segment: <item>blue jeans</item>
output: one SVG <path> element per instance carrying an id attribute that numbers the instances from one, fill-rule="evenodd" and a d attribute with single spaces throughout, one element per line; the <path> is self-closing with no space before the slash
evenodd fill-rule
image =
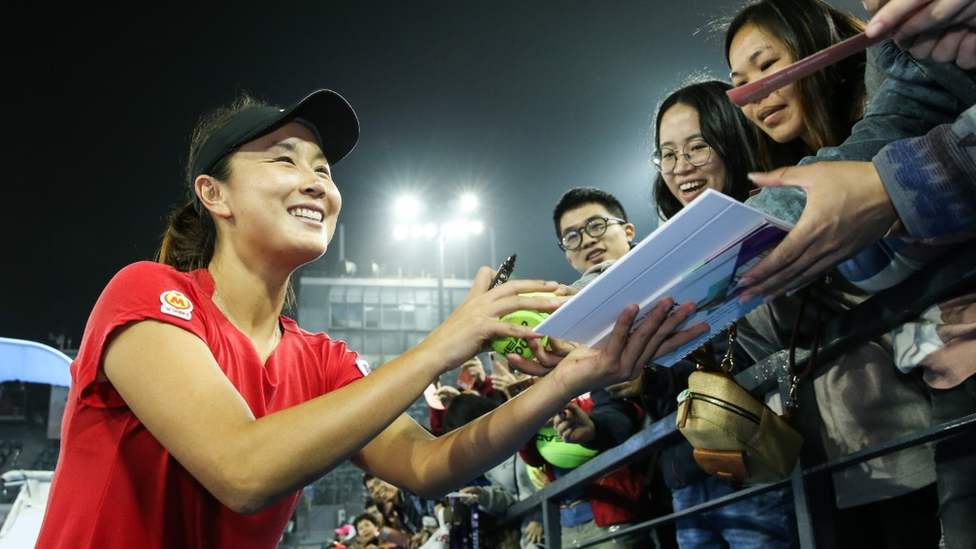
<path id="1" fill-rule="evenodd" d="M 680 549 L 790 549 L 798 547 L 792 491 L 789 487 L 784 487 L 731 503 L 676 521 L 677 541 Z M 702 480 L 672 492 L 672 504 L 675 512 L 733 493 L 737 490 L 727 481 L 711 476 Z"/>

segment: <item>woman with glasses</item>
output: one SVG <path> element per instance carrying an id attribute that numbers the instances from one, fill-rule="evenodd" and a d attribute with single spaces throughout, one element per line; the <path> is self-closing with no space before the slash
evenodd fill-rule
<path id="1" fill-rule="evenodd" d="M 718 191 L 743 201 L 753 187 L 746 175 L 756 169 L 755 140 L 748 121 L 726 96 L 729 84 L 715 80 L 705 80 L 695 77 L 691 83 L 669 94 L 659 105 L 655 118 L 653 163 L 657 171 L 653 191 L 660 219 L 665 222 L 707 189 Z M 705 514 L 676 520 L 677 543 L 681 549 L 726 549 L 793 548 L 797 543 L 791 491 L 786 487 L 718 507 Z M 677 512 L 731 494 L 740 488 L 730 481 L 709 475 L 694 461 L 692 445 L 683 438 L 679 443 L 664 450 L 660 459 L 664 482 L 671 489 L 673 510 Z M 645 376 L 643 391 L 645 406 L 652 417 L 661 418 L 675 411 L 675 396 L 687 387 L 688 377 L 697 365 L 687 358 L 670 368 L 658 368 L 652 376 Z M 728 347 L 729 335 L 724 331 L 712 340 L 711 346 L 719 361 Z M 752 363 L 738 344 L 734 350 L 734 364 L 743 367 Z"/>
<path id="2" fill-rule="evenodd" d="M 755 142 L 751 127 L 739 110 L 730 104 L 724 92 L 732 86 L 716 80 L 690 84 L 670 94 L 658 107 L 655 125 L 655 149 L 652 155 L 652 160 L 657 172 L 653 188 L 653 195 L 662 221 L 669 219 L 708 188 L 721 192 L 743 202 L 754 187 L 747 178 L 748 172 L 757 170 Z"/>

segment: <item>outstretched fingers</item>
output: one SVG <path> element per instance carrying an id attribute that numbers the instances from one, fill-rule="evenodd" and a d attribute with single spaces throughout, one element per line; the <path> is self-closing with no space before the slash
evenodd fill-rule
<path id="1" fill-rule="evenodd" d="M 562 360 L 563 356 L 552 353 L 542 344 L 540 339 L 529 339 L 527 342 L 534 358 L 527 358 L 519 354 L 510 354 L 505 357 L 513 367 L 519 371 L 534 376 L 543 376 L 549 373 Z"/>
<path id="2" fill-rule="evenodd" d="M 829 261 L 825 260 L 821 254 L 812 248 L 817 241 L 818 236 L 816 227 L 807 227 L 802 217 L 799 222 L 769 254 L 753 267 L 743 274 L 741 281 L 745 288 L 740 297 L 740 302 L 745 303 L 760 295 L 764 296 L 767 301 L 806 284 L 824 270 L 830 268 Z"/>
<path id="3" fill-rule="evenodd" d="M 768 301 L 805 285 L 822 272 L 813 269 L 828 269 L 832 265 L 824 257 L 831 252 L 822 245 L 823 224 L 810 219 L 815 215 L 815 208 L 810 208 L 812 184 L 809 180 L 809 167 L 787 167 L 765 173 L 750 173 L 749 178 L 758 186 L 773 187 L 791 186 L 802 188 L 807 194 L 807 205 L 796 224 L 778 245 L 773 248 L 765 258 L 743 274 L 740 283 L 744 288 L 739 301 L 745 303 L 761 295 Z"/>
<path id="4" fill-rule="evenodd" d="M 607 344 L 603 352 L 611 361 L 620 365 L 625 369 L 637 358 L 635 348 L 641 344 L 640 340 L 647 340 L 647 330 L 631 333 L 631 329 L 639 313 L 639 306 L 634 303 L 624 308 L 614 324 Z M 662 302 L 656 305 L 645 322 L 649 321 L 653 323 L 655 316 L 664 316 L 660 309 L 666 309 L 671 306 Z M 630 347 L 635 343 L 634 347 Z"/>
<path id="5" fill-rule="evenodd" d="M 622 312 L 615 325 L 605 352 L 610 360 L 617 363 L 622 380 L 633 379 L 645 365 L 707 332 L 709 327 L 703 322 L 682 330 L 677 329 L 696 311 L 694 303 L 687 303 L 675 308 L 673 300 L 666 298 L 655 305 L 653 309 L 640 321 L 640 325 L 630 333 L 631 328 L 638 318 L 639 308 L 635 305 L 631 305 Z"/>
<path id="6" fill-rule="evenodd" d="M 934 62 L 945 63 L 956 62 L 961 68 L 968 69 L 973 56 L 972 43 L 974 31 L 973 27 L 962 25 L 957 25 L 951 27 L 923 32 L 912 38 L 898 42 L 901 47 L 910 51 L 913 56 L 919 59 L 931 58 Z"/>
<path id="7" fill-rule="evenodd" d="M 673 351 L 683 345 L 706 333 L 710 329 L 706 323 L 698 323 L 681 330 L 677 329 L 689 319 L 696 311 L 696 307 L 693 302 L 685 303 L 675 308 L 672 299 L 666 299 L 659 303 L 633 334 L 639 337 L 635 342 L 637 355 L 633 362 L 634 371 L 632 377 L 645 365 Z"/>

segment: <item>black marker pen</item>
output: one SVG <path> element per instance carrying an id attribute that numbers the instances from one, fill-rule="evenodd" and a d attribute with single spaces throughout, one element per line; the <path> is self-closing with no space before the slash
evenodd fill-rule
<path id="1" fill-rule="evenodd" d="M 491 288 L 496 287 L 508 281 L 513 272 L 517 254 L 512 254 L 503 262 L 499 268 L 491 285 Z"/>

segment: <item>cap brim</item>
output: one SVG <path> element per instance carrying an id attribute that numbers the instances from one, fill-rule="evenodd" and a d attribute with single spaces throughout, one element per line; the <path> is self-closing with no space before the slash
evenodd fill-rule
<path id="1" fill-rule="evenodd" d="M 322 150 L 330 164 L 335 164 L 349 154 L 358 142 L 360 130 L 358 118 L 351 106 L 342 96 L 332 90 L 322 89 L 312 93 L 291 107 L 284 110 L 277 124 L 273 124 L 270 129 L 275 127 L 284 121 L 296 118 L 300 118 L 312 124 L 316 129 L 320 137 Z"/>

